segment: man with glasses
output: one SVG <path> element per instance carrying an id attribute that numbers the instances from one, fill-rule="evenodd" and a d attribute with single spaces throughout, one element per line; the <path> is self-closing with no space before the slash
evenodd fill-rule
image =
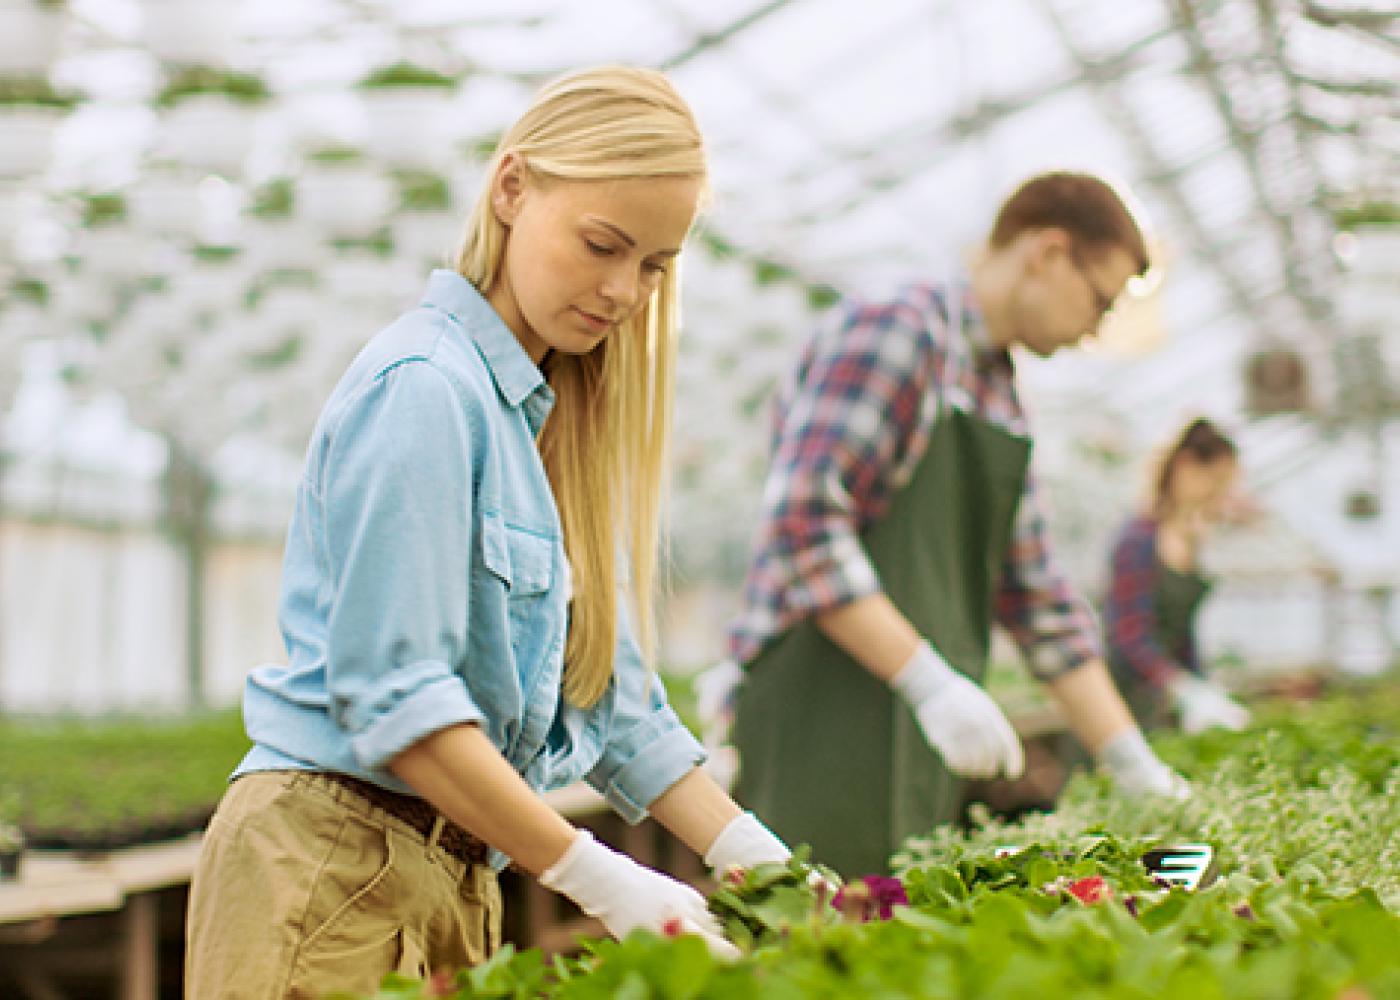
<path id="1" fill-rule="evenodd" d="M 957 818 L 964 778 L 1017 777 L 1023 769 L 1023 746 L 1002 711 L 981 689 L 993 621 L 1007 627 L 1082 743 L 1128 793 L 1186 794 L 1185 782 L 1151 752 L 1104 669 L 1092 615 L 1056 565 L 1028 464 L 1031 444 L 1009 350 L 1014 344 L 1045 357 L 1092 334 L 1130 279 L 1149 267 L 1143 235 L 1119 196 L 1103 181 L 1084 174 L 1051 173 L 1027 180 L 1001 207 L 988 240 L 961 281 L 907 286 L 891 301 L 844 303 L 837 322 L 811 340 L 777 400 L 773 460 L 742 609 L 729 634 L 732 663 L 741 667 L 732 738 L 740 756 L 737 796 L 790 843 L 810 842 L 816 856 L 848 876 L 880 870 L 904 838 Z"/>

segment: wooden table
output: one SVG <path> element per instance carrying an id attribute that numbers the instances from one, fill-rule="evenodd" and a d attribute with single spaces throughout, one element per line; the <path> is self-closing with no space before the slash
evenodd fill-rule
<path id="1" fill-rule="evenodd" d="M 103 959 L 114 967 L 121 1000 L 156 1000 L 158 993 L 158 948 L 157 891 L 189 883 L 203 839 L 197 834 L 180 840 L 92 854 L 61 851 L 27 851 L 17 880 L 0 881 L 0 946 L 24 946 L 51 943 L 59 936 L 63 918 L 97 914 L 118 914 L 120 933 Z M 546 794 L 545 799 L 564 815 L 577 820 L 609 811 L 604 799 L 586 785 L 580 784 Z M 26 964 L 24 968 L 8 970 L 32 1000 L 60 1000 L 63 996 L 42 964 Z"/>
<path id="2" fill-rule="evenodd" d="M 120 912 L 121 935 L 113 944 L 112 957 L 118 971 L 121 1000 L 155 1000 L 158 990 L 156 890 L 188 883 L 202 840 L 196 835 L 177 841 L 128 848 L 94 855 L 30 850 L 24 855 L 18 880 L 0 882 L 0 944 L 39 944 L 55 936 L 62 918 L 81 915 Z M 35 1000 L 62 997 L 43 967 L 26 967 L 11 972 Z"/>

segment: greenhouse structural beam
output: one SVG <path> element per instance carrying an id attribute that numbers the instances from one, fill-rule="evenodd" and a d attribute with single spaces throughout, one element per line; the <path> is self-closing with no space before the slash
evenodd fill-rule
<path id="1" fill-rule="evenodd" d="M 792 0 L 772 0 L 739 18 L 717 31 L 705 33 L 698 36 L 690 46 L 660 63 L 658 68 L 668 72 L 682 65 L 702 53 L 730 40 L 737 35 L 782 9 L 790 6 Z"/>
<path id="2" fill-rule="evenodd" d="M 1184 233 L 1224 287 L 1234 307 L 1240 315 L 1261 324 L 1260 334 L 1267 333 L 1258 314 L 1259 297 L 1253 294 L 1217 243 L 1207 232 L 1176 182 L 1177 170 L 1162 158 L 1152 143 L 1146 127 L 1113 82 L 1090 70 L 1085 71 L 1086 78 L 1093 80 L 1092 93 L 1107 116 L 1127 139 L 1131 151 L 1137 156 L 1142 173 L 1174 214 L 1176 227 Z M 1079 44 L 1050 0 L 1039 0 L 1069 55 L 1082 66 L 1092 65 L 1092 61 Z"/>
<path id="3" fill-rule="evenodd" d="M 1239 149 L 1243 163 L 1258 197 L 1261 210 L 1274 229 L 1283 262 L 1288 296 L 1300 306 L 1314 337 L 1324 338 L 1330 333 L 1327 323 L 1333 316 L 1333 310 L 1310 273 L 1310 262 L 1319 256 L 1331 259 L 1327 245 L 1301 246 L 1299 230 L 1309 228 L 1303 212 L 1307 205 L 1292 205 L 1286 210 L 1275 204 L 1270 194 L 1271 184 L 1261 157 L 1261 138 L 1267 126 L 1250 127 L 1243 122 L 1237 108 L 1237 99 L 1222 75 L 1223 66 L 1209 46 L 1192 0 L 1176 0 L 1171 9 L 1175 12 L 1182 37 L 1189 49 L 1192 63 L 1219 113 L 1233 144 Z M 1277 20 L 1261 21 L 1262 35 L 1272 30 L 1271 46 L 1282 46 Z M 1325 230 L 1312 220 L 1314 229 Z M 1311 197 L 1317 198 L 1315 185 Z"/>
<path id="4" fill-rule="evenodd" d="M 1072 91 L 1077 87 L 1119 79 L 1123 74 L 1147 65 L 1141 52 L 1170 34 L 1164 30 L 1149 34 L 1109 57 L 1094 63 L 1080 62 L 1074 73 L 1024 90 L 1018 94 L 991 100 L 982 100 L 932 127 L 903 127 L 870 141 L 867 146 L 881 150 L 887 159 L 918 164 L 914 167 L 892 171 L 875 172 L 867 178 L 864 189 L 837 208 L 837 214 L 861 207 L 875 197 L 886 194 L 918 178 L 927 167 L 945 157 L 961 142 L 981 136 L 1011 117 L 1031 109 L 1048 98 Z M 798 172 L 790 180 L 801 181 L 810 175 Z"/>

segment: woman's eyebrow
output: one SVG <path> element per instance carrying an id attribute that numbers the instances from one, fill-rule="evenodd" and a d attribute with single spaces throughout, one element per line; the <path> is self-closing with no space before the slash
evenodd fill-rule
<path id="1" fill-rule="evenodd" d="M 584 218 L 590 222 L 607 229 L 630 247 L 635 248 L 637 244 L 635 239 L 625 231 L 613 223 L 600 217 L 589 215 Z M 674 257 L 680 253 L 680 248 L 657 250 L 655 254 Z"/>

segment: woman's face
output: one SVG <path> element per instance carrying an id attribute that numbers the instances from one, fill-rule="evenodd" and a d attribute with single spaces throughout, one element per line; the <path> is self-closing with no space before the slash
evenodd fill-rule
<path id="1" fill-rule="evenodd" d="M 1182 453 L 1177 457 L 1168 488 L 1170 504 L 1177 511 L 1201 515 L 1212 522 L 1220 520 L 1237 477 L 1238 463 L 1233 456 L 1223 455 L 1209 461 L 1200 461 L 1188 453 Z"/>
<path id="2" fill-rule="evenodd" d="M 634 178 L 603 181 L 542 181 L 530 176 L 518 159 L 507 156 L 493 184 L 493 208 L 508 231 L 500 273 L 487 298 L 537 365 L 550 349 L 573 354 L 588 353 L 617 327 L 643 309 L 674 261 L 694 220 L 702 187 L 699 177 Z"/>

